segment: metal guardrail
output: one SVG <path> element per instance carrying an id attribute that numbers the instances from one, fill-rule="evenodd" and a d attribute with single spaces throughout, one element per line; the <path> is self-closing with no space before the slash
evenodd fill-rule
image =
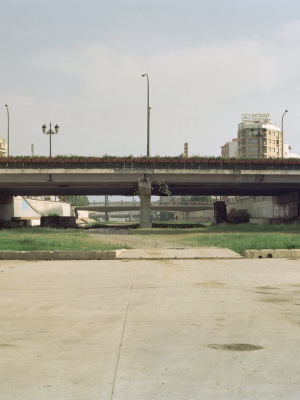
<path id="1" fill-rule="evenodd" d="M 111 206 L 109 207 L 118 206 L 134 206 L 132 207 L 140 206 L 140 202 L 139 201 L 135 201 L 133 205 L 133 203 L 129 201 L 124 201 L 116 202 L 108 201 L 106 204 L 104 201 L 100 202 L 92 201 L 88 204 L 85 202 L 75 202 L 71 204 L 72 206 L 77 207 L 87 206 L 92 207 L 92 206 L 96 207 L 100 207 Z M 185 206 L 206 205 L 213 205 L 213 202 L 207 201 L 173 201 L 169 200 L 171 201 L 162 201 L 164 202 L 157 201 L 153 201 L 152 200 L 151 205 L 164 206 Z"/>

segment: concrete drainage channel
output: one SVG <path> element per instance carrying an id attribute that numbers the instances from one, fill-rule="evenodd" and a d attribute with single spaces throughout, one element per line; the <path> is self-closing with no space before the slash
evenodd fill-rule
<path id="1" fill-rule="evenodd" d="M 267 258 L 279 258 L 300 259 L 300 249 L 283 249 L 275 250 L 271 249 L 255 250 L 245 250 L 242 256 L 228 249 L 215 249 L 217 248 L 195 249 L 158 249 L 154 251 L 143 249 L 124 249 L 104 251 L 8 251 L 0 251 L 0 260 L 115 260 L 117 259 L 122 260 L 145 259 L 143 260 L 175 259 L 179 260 L 196 259 L 229 259 L 248 258 L 252 259 Z"/>
<path id="2" fill-rule="evenodd" d="M 300 249 L 264 249 L 260 250 L 244 250 L 244 257 L 247 258 L 255 259 L 262 258 L 291 258 L 296 259 L 300 258 Z"/>

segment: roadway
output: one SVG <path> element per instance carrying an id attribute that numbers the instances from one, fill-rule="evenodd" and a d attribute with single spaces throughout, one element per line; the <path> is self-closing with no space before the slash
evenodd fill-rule
<path id="1" fill-rule="evenodd" d="M 298 400 L 300 391 L 299 369 L 300 351 L 299 327 L 300 315 L 300 294 L 299 290 L 300 272 L 298 260 L 270 259 L 184 260 L 137 260 L 104 261 L 1 261 L 1 287 L 0 294 L 1 332 L 0 391 L 2 400 L 51 400 L 55 399 L 122 400 L 186 399 L 225 400 L 281 399 Z"/>

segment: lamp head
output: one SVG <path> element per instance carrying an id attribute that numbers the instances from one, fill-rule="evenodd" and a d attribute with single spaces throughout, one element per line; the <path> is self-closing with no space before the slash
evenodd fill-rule
<path id="1" fill-rule="evenodd" d="M 56 123 L 55 128 L 55 132 L 58 133 L 59 131 L 59 127 Z"/>
<path id="2" fill-rule="evenodd" d="M 46 133 L 46 128 L 47 128 L 45 124 L 42 126 L 43 133 Z"/>
<path id="3" fill-rule="evenodd" d="M 7 103 L 6 105 L 5 103 L 5 107 L 8 107 Z"/>
<path id="4" fill-rule="evenodd" d="M 142 74 L 142 77 L 144 77 L 148 75 L 149 74 Z"/>
<path id="5" fill-rule="evenodd" d="M 287 111 L 289 110 L 285 110 L 285 113 L 289 112 Z"/>

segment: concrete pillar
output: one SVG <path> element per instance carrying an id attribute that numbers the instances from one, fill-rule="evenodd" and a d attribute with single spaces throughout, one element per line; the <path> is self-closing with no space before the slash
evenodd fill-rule
<path id="1" fill-rule="evenodd" d="M 227 222 L 227 213 L 226 206 L 225 202 L 221 201 L 216 201 L 214 204 L 214 223 L 216 224 L 220 224 L 226 222 Z"/>
<path id="2" fill-rule="evenodd" d="M 105 212 L 105 222 L 109 222 L 110 220 L 110 216 L 108 212 Z"/>
<path id="3" fill-rule="evenodd" d="M 13 216 L 14 216 L 13 207 L 13 196 L 1 195 L 0 198 L 0 220 L 1 222 L 6 221 L 11 221 Z"/>
<path id="4" fill-rule="evenodd" d="M 151 217 L 150 207 L 151 197 L 151 183 L 149 182 L 139 182 L 138 185 L 138 191 L 140 199 L 140 228 L 152 228 Z"/>
<path id="5" fill-rule="evenodd" d="M 186 212 L 185 219 L 186 221 L 190 221 L 190 213 L 188 212 Z"/>

